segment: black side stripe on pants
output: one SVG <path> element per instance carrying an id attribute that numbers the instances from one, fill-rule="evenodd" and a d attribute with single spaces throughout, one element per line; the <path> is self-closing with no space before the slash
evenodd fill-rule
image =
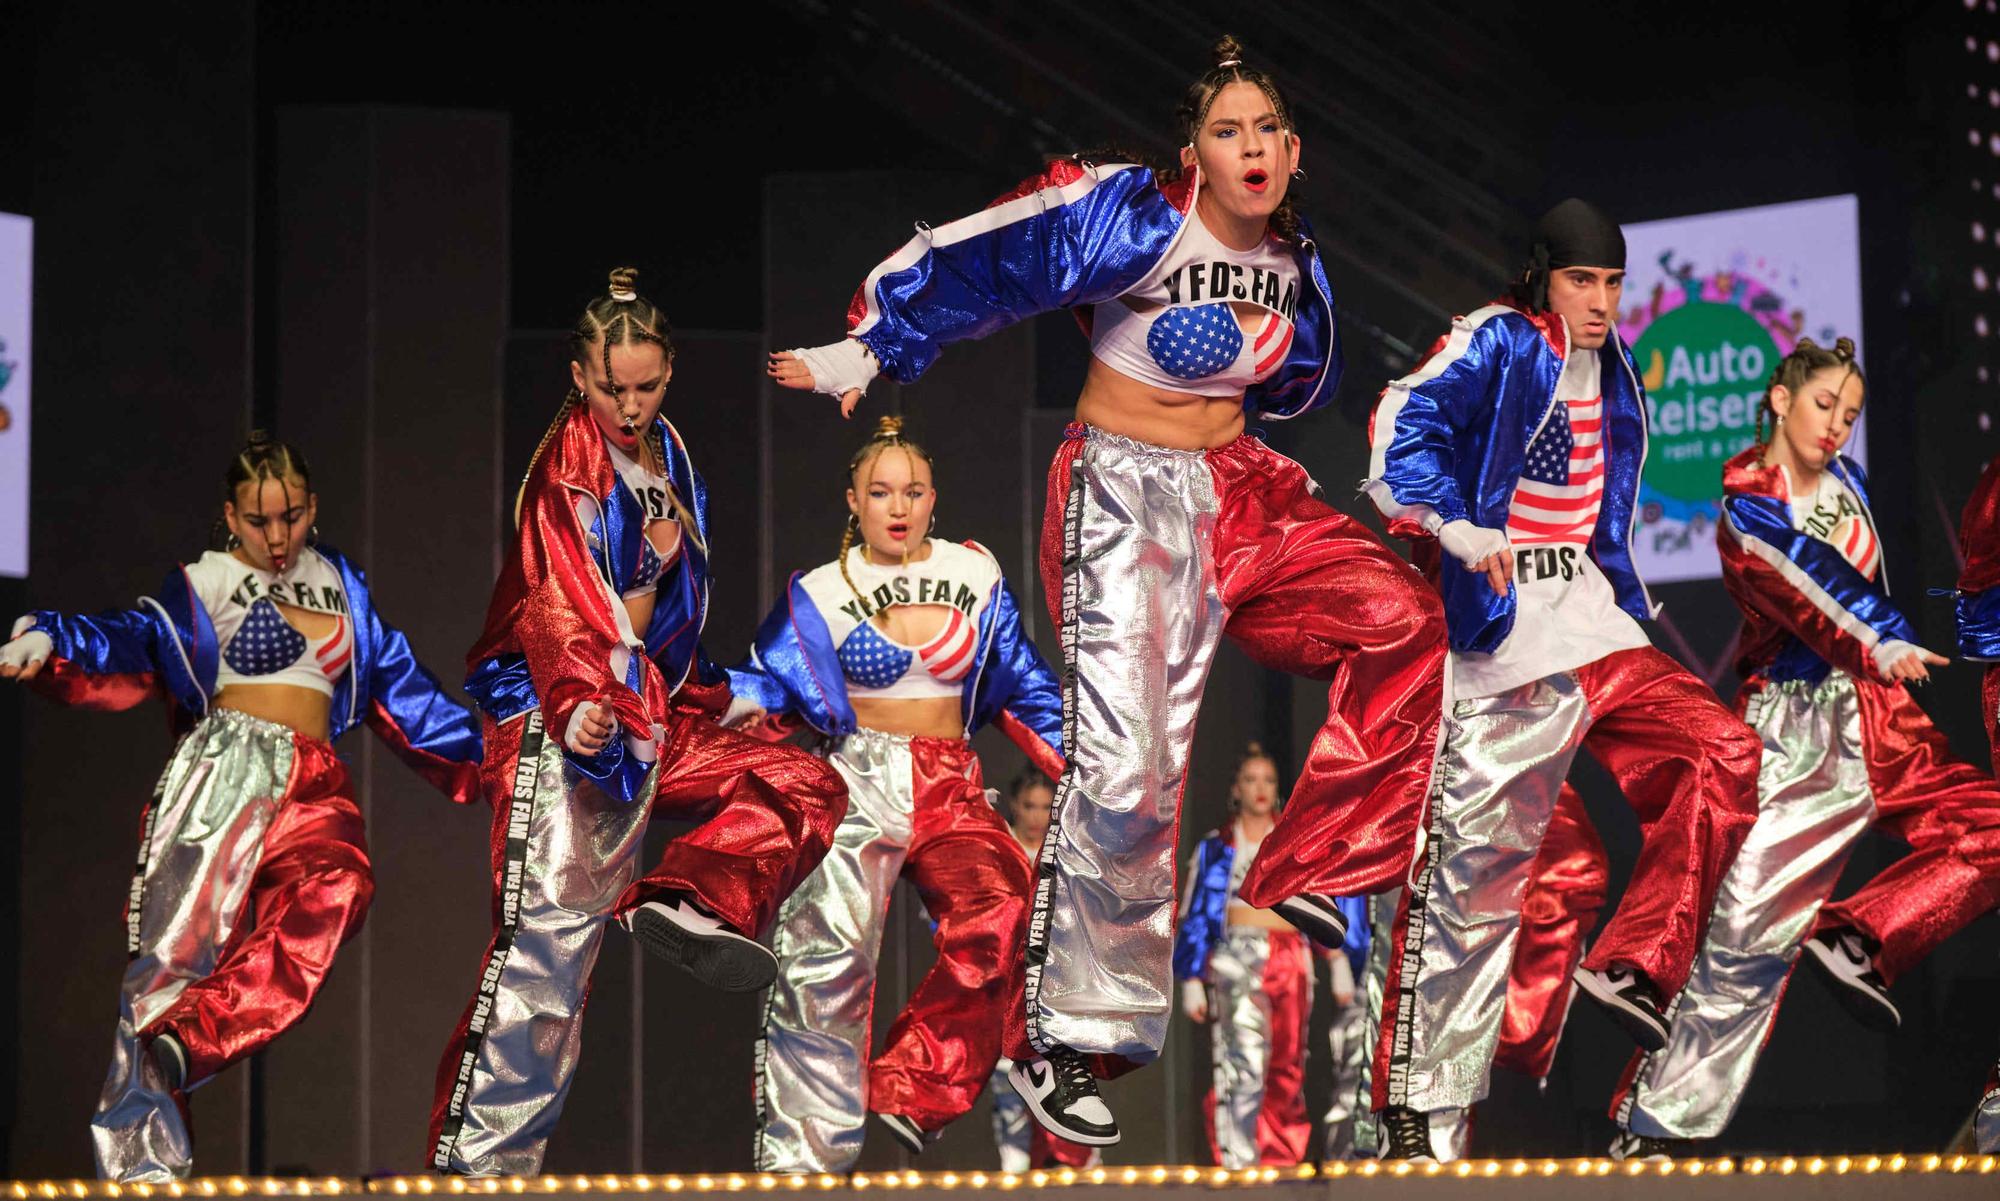
<path id="1" fill-rule="evenodd" d="M 488 1021 L 496 1001 L 499 986 L 518 928 L 527 850 L 539 776 L 539 764 L 545 740 L 542 715 L 538 706 L 527 713 L 517 756 L 502 866 L 501 921 L 480 979 L 450 1100 L 432 1159 L 433 1169 L 449 1170 L 451 1156 L 464 1124 L 464 1109 Z"/>
<path id="2" fill-rule="evenodd" d="M 1062 818 L 1073 789 L 1076 770 L 1077 643 L 1080 540 L 1085 491 L 1083 459 L 1084 451 L 1072 463 L 1070 485 L 1064 511 L 1062 570 L 1063 582 L 1060 641 L 1063 665 L 1062 681 L 1064 766 L 1052 802 L 1050 824 L 1038 857 L 1036 885 L 1027 936 L 1024 998 L 1027 1035 L 1034 1049 L 1046 1053 L 1051 1048 L 1041 1024 L 1039 997 L 1049 946 L 1049 931 L 1057 873 L 1057 853 L 1062 836 Z"/>

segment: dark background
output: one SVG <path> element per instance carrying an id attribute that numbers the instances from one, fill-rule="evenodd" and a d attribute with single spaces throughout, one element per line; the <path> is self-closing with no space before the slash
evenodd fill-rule
<path id="1" fill-rule="evenodd" d="M 1802 5 L 1583 3 L 1460 6 L 1417 0 L 1241 5 L 746 1 L 714 6 L 553 3 L 224 3 L 170 11 L 20 5 L 7 16 L 0 117 L 0 207 L 37 218 L 32 576 L 0 582 L 0 612 L 125 604 L 203 546 L 227 457 L 253 425 L 301 442 L 314 460 L 325 535 L 368 566 L 383 607 L 440 675 L 453 680 L 484 609 L 515 481 L 565 385 L 559 332 L 621 263 L 682 327 L 669 409 L 715 489 L 716 586 L 710 650 L 734 658 L 787 572 L 824 561 L 838 540 L 840 468 L 863 428 L 839 424 L 824 401 L 771 393 L 757 372 L 764 349 L 831 340 L 853 284 L 912 228 L 971 210 L 1055 153 L 1111 143 L 1164 154 L 1173 103 L 1226 29 L 1287 87 L 1307 152 L 1300 204 L 1315 221 L 1341 303 L 1349 371 L 1335 408 L 1270 432 L 1341 500 L 1365 469 L 1359 420 L 1380 384 L 1508 275 L 1536 212 L 1573 193 L 1635 221 L 1850 191 L 1861 197 L 1872 473 L 1896 591 L 1929 645 L 1948 650 L 1955 517 L 1995 438 L 1992 343 L 1974 335 L 1973 265 L 1995 258 L 1971 225 L 2000 223 L 2000 163 L 1983 141 L 2000 121 L 2000 21 L 1990 0 Z M 264 1056 L 196 1094 L 200 1170 L 351 1172 L 416 1169 L 436 1057 L 469 990 L 487 926 L 483 813 L 452 809 L 359 733 L 344 743 L 369 818 L 379 898 L 310 1017 Z M 0 690 L 0 947 L 16 986 L 0 991 L 0 1174 L 87 1174 L 87 1119 L 106 1062 L 122 948 L 119 915 L 140 808 L 169 746 L 157 709 L 114 715 L 65 711 Z M 1922 1149 L 1942 1145 L 1967 1112 L 2000 1038 L 2000 923 L 1986 917 L 1896 986 L 1905 1027 L 1887 1040 L 1854 1028 L 1812 980 L 1794 990 L 1741 1113 L 1716 1150 Z M 549 1170 L 746 1168 L 755 1006 L 689 987 L 612 935 L 598 972 L 583 1061 Z M 903 411 L 938 457 L 942 532 L 998 550 L 1050 651 L 1031 566 L 1043 470 L 1079 381 L 1087 349 L 1061 314 L 954 351 L 917 387 L 878 387 L 864 412 Z M 1630 1044 L 1588 1013 L 1575 1022 L 1547 1088 L 1497 1076 L 1475 1147 L 1494 1152 L 1594 1153 L 1611 1134 L 1602 1109 Z M 1183 836 L 1190 841 L 1219 820 L 1236 751 L 1257 736 L 1292 765 L 1324 706 L 1317 686 L 1269 675 L 1225 647 L 1203 713 Z M 1162 1064 L 1112 1087 L 1128 1136 L 1111 1161 L 1199 1160 L 1206 1042 L 1178 1021 Z M 1735 609 L 1713 582 L 1666 586 L 1660 640 L 1726 692 Z M 1963 755 L 1984 762 L 1975 667 L 1954 666 L 1920 697 Z M 907 907 L 883 959 L 884 1016 L 929 959 L 925 933 Z M 1622 877 L 1637 843 L 1632 819 L 1601 772 L 1577 770 Z M 991 1165 L 984 1103 L 921 1159 L 924 1167 Z M 1853 857 L 1849 887 L 1901 850 L 1873 839 Z M 996 783 L 1020 761 L 990 736 L 979 742 Z M 877 1137 L 864 1167 L 907 1162 Z"/>

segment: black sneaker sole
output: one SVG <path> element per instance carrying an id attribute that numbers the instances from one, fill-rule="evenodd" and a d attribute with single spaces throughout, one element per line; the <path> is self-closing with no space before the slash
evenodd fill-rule
<path id="1" fill-rule="evenodd" d="M 634 911 L 629 924 L 633 937 L 650 953 L 681 968 L 697 979 L 725 992 L 741 993 L 756 992 L 769 987 L 777 977 L 778 965 L 775 956 L 760 944 L 734 935 L 700 936 L 655 911 L 643 908 Z"/>
<path id="2" fill-rule="evenodd" d="M 926 1149 L 926 1142 L 922 1130 L 906 1117 L 899 1114 L 879 1114 L 875 1115 L 905 1149 L 912 1154 L 920 1154 Z"/>
<path id="3" fill-rule="evenodd" d="M 1900 1013 L 1892 1002 L 1866 985 L 1849 980 L 1838 973 L 1823 957 L 1827 953 L 1816 939 L 1808 939 L 1804 947 L 1804 955 L 1818 976 L 1829 986 L 1841 1007 L 1861 1025 L 1876 1033 L 1894 1033 L 1900 1026 Z"/>
<path id="4" fill-rule="evenodd" d="M 1666 1047 L 1668 1034 L 1665 1024 L 1654 1016 L 1630 1004 L 1616 993 L 1603 990 L 1597 974 L 1580 968 L 1573 977 L 1583 992 L 1617 1023 L 1640 1048 L 1647 1052 L 1658 1052 Z"/>
<path id="5" fill-rule="evenodd" d="M 1279 902 L 1272 910 L 1317 944 L 1328 949 L 1339 949 L 1344 945 L 1347 933 L 1345 918 L 1335 909 L 1330 915 L 1303 897 L 1293 897 Z"/>
<path id="6" fill-rule="evenodd" d="M 1120 1143 L 1122 1133 L 1114 1129 L 1108 1136 L 1070 1127 L 1045 1111 L 1030 1085 L 1025 1082 L 1025 1067 L 1017 1062 L 1008 1072 L 1009 1082 L 1039 1125 L 1053 1134 L 1072 1142 L 1088 1146 L 1110 1146 Z"/>

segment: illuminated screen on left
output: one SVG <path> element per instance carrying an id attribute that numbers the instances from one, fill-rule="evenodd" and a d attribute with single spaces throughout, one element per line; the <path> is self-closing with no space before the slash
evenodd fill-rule
<path id="1" fill-rule="evenodd" d="M 29 452 L 33 221 L 28 217 L 0 212 L 0 576 L 25 577 L 28 570 L 29 528 Z"/>

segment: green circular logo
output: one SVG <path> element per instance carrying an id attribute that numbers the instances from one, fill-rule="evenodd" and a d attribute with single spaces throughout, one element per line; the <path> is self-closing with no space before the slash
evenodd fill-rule
<path id="1" fill-rule="evenodd" d="M 1658 500 L 1713 503 L 1725 461 L 1754 442 L 1756 416 L 1770 373 L 1782 354 L 1773 337 L 1751 313 L 1730 304 L 1694 301 L 1662 314 L 1643 331 L 1631 348 L 1648 397 L 1649 445 L 1644 482 Z"/>

